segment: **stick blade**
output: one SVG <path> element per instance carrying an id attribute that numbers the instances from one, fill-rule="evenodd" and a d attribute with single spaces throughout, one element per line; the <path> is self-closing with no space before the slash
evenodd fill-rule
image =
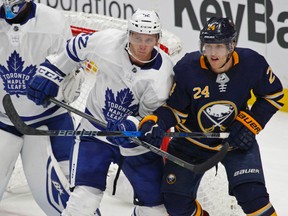
<path id="1" fill-rule="evenodd" d="M 14 106 L 10 96 L 11 95 L 7 94 L 3 97 L 3 104 L 6 114 L 17 130 L 23 134 L 30 135 L 34 135 L 36 133 L 36 129 L 35 129 L 31 127 L 27 127 L 27 126 L 22 120 L 18 114 Z"/>
<path id="2" fill-rule="evenodd" d="M 229 143 L 227 142 L 225 142 L 222 147 L 220 151 L 218 152 L 213 156 L 204 162 L 203 163 L 194 165 L 194 169 L 193 171 L 197 173 L 203 173 L 208 170 L 214 167 L 215 166 L 224 159 L 229 149 Z"/>

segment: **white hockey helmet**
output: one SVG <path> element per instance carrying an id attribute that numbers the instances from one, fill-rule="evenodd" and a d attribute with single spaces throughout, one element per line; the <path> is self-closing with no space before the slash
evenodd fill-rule
<path id="1" fill-rule="evenodd" d="M 6 18 L 8 19 L 12 19 L 16 17 L 21 10 L 25 4 L 26 2 L 30 2 L 30 0 L 2 0 L 3 2 L 3 6 L 5 10 Z"/>
<path id="2" fill-rule="evenodd" d="M 128 32 L 130 33 L 131 31 L 144 34 L 159 34 L 159 39 L 161 36 L 161 26 L 160 19 L 158 15 L 155 11 L 145 10 L 137 9 L 128 22 Z"/>

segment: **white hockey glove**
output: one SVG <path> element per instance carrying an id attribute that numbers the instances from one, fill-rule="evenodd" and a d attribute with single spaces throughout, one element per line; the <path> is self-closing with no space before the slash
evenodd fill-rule
<path id="1" fill-rule="evenodd" d="M 85 80 L 84 71 L 82 68 L 79 68 L 77 69 L 65 77 L 65 79 L 63 82 L 62 87 L 62 91 L 65 103 L 71 103 L 75 101 L 79 96 L 81 92 L 81 87 Z"/>

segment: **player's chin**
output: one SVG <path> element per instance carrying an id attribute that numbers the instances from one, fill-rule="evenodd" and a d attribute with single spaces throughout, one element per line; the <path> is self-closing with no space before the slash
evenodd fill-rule
<path id="1" fill-rule="evenodd" d="M 148 55 L 148 52 L 144 50 L 139 50 L 138 49 L 137 54 L 139 57 L 144 57 Z"/>
<path id="2" fill-rule="evenodd" d="M 222 65 L 221 65 L 220 61 L 212 61 L 211 63 L 210 61 L 210 66 L 213 71 L 217 71 Z"/>
<path id="3" fill-rule="evenodd" d="M 149 60 L 149 58 L 147 54 L 145 53 L 138 53 L 137 58 L 141 60 L 141 61 L 145 61 Z"/>

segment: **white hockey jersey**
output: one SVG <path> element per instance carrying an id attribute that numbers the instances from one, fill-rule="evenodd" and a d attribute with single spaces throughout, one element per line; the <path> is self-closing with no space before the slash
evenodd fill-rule
<path id="1" fill-rule="evenodd" d="M 72 35 L 70 27 L 64 16 L 58 11 L 42 4 L 32 3 L 33 7 L 33 15 L 29 17 L 28 21 L 24 25 L 16 24 L 9 24 L 5 19 L 4 9 L 1 6 L 0 21 L 0 39 L 1 43 L 0 50 L 0 98 L 1 102 L 0 109 L 0 121 L 6 124 L 12 125 L 6 115 L 2 104 L 2 100 L 5 94 L 9 93 L 17 111 L 22 118 L 28 123 L 33 123 L 67 111 L 60 109 L 56 110 L 56 106 L 52 104 L 46 108 L 37 105 L 26 97 L 26 85 L 31 80 L 40 64 L 45 61 L 45 58 L 49 55 L 56 54 L 65 49 L 67 39 L 71 38 Z"/>
<path id="2" fill-rule="evenodd" d="M 169 95 L 169 92 L 172 85 L 174 72 L 173 71 L 173 63 L 169 56 L 161 50 L 159 54 L 152 64 L 142 67 L 138 67 L 130 62 L 129 55 L 125 49 L 128 37 L 125 31 L 114 29 L 109 29 L 87 35 L 81 34 L 70 40 L 66 50 L 59 57 L 54 63 L 61 71 L 67 74 L 76 66 L 78 62 L 89 60 L 95 62 L 99 70 L 96 74 L 96 82 L 88 97 L 86 108 L 86 112 L 92 115 L 97 119 L 103 122 L 110 120 L 119 120 L 128 115 L 138 116 L 142 117 L 153 112 L 155 109 L 164 104 Z M 88 123 L 88 121 L 82 120 L 82 126 L 88 130 L 94 130 L 97 125 Z"/>

